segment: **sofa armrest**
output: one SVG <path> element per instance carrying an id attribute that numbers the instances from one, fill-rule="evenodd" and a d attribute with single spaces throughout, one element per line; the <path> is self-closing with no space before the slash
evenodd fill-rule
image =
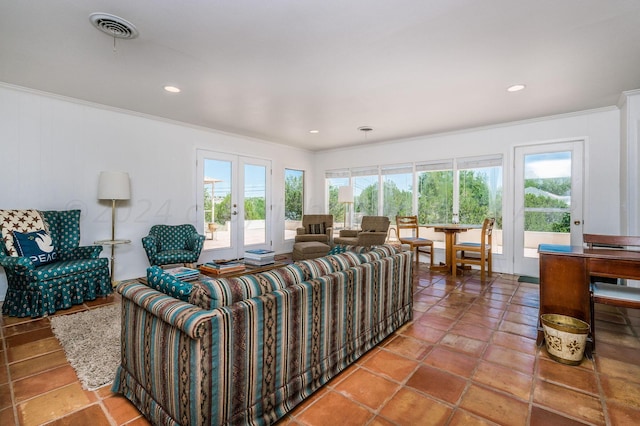
<path id="1" fill-rule="evenodd" d="M 121 294 L 123 298 L 123 303 L 126 300 L 137 305 L 168 324 L 179 329 L 193 339 L 198 339 L 202 337 L 204 330 L 203 324 L 210 320 L 213 317 L 219 315 L 217 311 L 204 310 L 189 303 L 181 301 L 149 287 L 134 280 L 129 280 L 119 284 L 116 291 Z"/>
<path id="2" fill-rule="evenodd" d="M 339 232 L 339 236 L 342 237 L 357 237 L 360 231 L 356 230 L 340 230 Z"/>
<path id="3" fill-rule="evenodd" d="M 151 259 L 158 251 L 158 242 L 155 236 L 151 235 L 148 235 L 142 238 L 142 244 L 149 259 Z"/>
<path id="4" fill-rule="evenodd" d="M 306 231 L 304 227 L 299 227 L 297 228 L 296 229 L 296 235 L 303 235 L 307 232 Z"/>
<path id="5" fill-rule="evenodd" d="M 75 247 L 66 251 L 58 253 L 58 260 L 63 261 L 75 260 L 86 259 L 97 259 L 102 251 L 104 247 L 97 245 L 93 246 L 85 246 Z"/>
<path id="6" fill-rule="evenodd" d="M 6 270 L 10 270 L 14 273 L 21 275 L 27 275 L 30 273 L 35 272 L 35 267 L 32 261 L 27 257 L 19 257 L 7 256 L 3 254 L 0 254 L 0 265 Z"/>
<path id="7" fill-rule="evenodd" d="M 187 249 L 193 251 L 201 251 L 205 238 L 205 236 L 197 233 L 192 233 L 187 240 Z"/>

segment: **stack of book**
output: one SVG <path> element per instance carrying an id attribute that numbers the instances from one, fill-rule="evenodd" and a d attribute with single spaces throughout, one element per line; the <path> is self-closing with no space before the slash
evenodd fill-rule
<path id="1" fill-rule="evenodd" d="M 206 273 L 211 273 L 216 275 L 234 272 L 237 272 L 245 270 L 245 266 L 243 263 L 234 261 L 214 261 L 210 262 L 207 262 L 199 266 L 200 270 Z"/>
<path id="2" fill-rule="evenodd" d="M 254 249 L 245 251 L 244 256 L 244 262 L 246 265 L 257 266 L 262 266 L 266 265 L 273 264 L 275 261 L 274 257 L 275 255 L 274 251 L 262 249 Z"/>
<path id="3" fill-rule="evenodd" d="M 197 279 L 199 274 L 199 270 L 185 267 L 177 267 L 173 268 L 167 269 L 163 271 L 177 278 L 182 281 L 189 281 Z"/>

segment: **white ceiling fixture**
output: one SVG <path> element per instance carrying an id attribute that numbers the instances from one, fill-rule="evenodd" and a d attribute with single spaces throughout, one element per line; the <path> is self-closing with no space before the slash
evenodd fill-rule
<path id="1" fill-rule="evenodd" d="M 510 92 L 517 92 L 522 90 L 526 88 L 526 85 L 522 84 L 516 84 L 507 88 L 507 91 Z"/>
<path id="2" fill-rule="evenodd" d="M 312 129 L 314 130 L 309 130 L 309 133 L 314 134 L 318 134 L 320 131 L 316 129 Z"/>
<path id="3" fill-rule="evenodd" d="M 123 39 L 133 39 L 138 37 L 139 33 L 135 26 L 127 20 L 111 14 L 105 13 L 92 13 L 89 17 L 92 24 L 98 29 L 111 37 Z"/>
<path id="4" fill-rule="evenodd" d="M 164 86 L 164 90 L 171 93 L 180 93 L 181 91 L 181 89 L 177 87 L 169 85 L 165 85 L 167 86 Z"/>

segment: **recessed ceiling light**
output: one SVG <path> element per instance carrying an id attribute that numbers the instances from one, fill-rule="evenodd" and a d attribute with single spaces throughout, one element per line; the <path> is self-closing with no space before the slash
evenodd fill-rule
<path id="1" fill-rule="evenodd" d="M 520 91 L 526 88 L 527 87 L 523 84 L 516 84 L 507 88 L 507 91 L 510 92 L 515 92 Z"/>
<path id="2" fill-rule="evenodd" d="M 309 133 L 313 134 L 317 134 L 321 131 L 314 129 L 313 130 L 309 130 Z"/>
<path id="3" fill-rule="evenodd" d="M 180 93 L 181 91 L 182 90 L 177 87 L 173 86 L 166 85 L 168 86 L 164 86 L 164 90 L 168 92 L 175 93 Z"/>
<path id="4" fill-rule="evenodd" d="M 367 132 L 369 132 L 373 130 L 373 128 L 369 126 L 362 126 L 357 129 L 359 130 L 366 133 Z"/>

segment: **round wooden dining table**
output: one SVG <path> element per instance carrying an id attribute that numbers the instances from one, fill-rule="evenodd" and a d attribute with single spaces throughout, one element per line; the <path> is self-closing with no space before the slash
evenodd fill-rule
<path id="1" fill-rule="evenodd" d="M 482 229 L 482 224 L 429 224 L 427 225 L 422 225 L 428 228 L 433 228 L 437 232 L 441 232 L 445 234 L 445 263 L 438 266 L 434 266 L 434 269 L 449 272 L 447 273 L 452 273 L 453 267 L 455 267 L 453 247 L 456 241 L 456 234 L 467 231 L 471 229 Z"/>

